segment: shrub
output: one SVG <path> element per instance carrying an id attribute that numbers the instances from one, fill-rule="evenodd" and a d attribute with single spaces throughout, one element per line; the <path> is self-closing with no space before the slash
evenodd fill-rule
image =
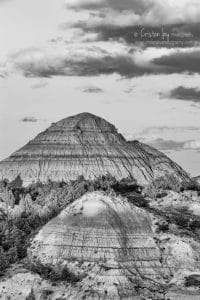
<path id="1" fill-rule="evenodd" d="M 192 275 L 191 275 L 185 278 L 185 286 L 188 287 L 194 286 L 196 287 L 200 287 L 200 276 L 198 275 L 194 275 L 196 274 Z"/>
<path id="2" fill-rule="evenodd" d="M 169 230 L 169 224 L 165 221 L 159 221 L 156 223 L 157 227 L 157 231 L 158 233 L 163 232 L 168 232 Z"/>
<path id="3" fill-rule="evenodd" d="M 5 269 L 8 267 L 9 263 L 8 258 L 5 252 L 4 251 L 3 247 L 0 246 L 0 276 L 3 275 Z"/>
<path id="4" fill-rule="evenodd" d="M 138 207 L 145 208 L 149 208 L 149 203 L 147 199 L 141 195 L 136 193 L 131 193 L 127 195 L 125 195 L 128 201 L 132 204 Z"/>
<path id="5" fill-rule="evenodd" d="M 200 191 L 200 188 L 198 184 L 195 180 L 191 180 L 190 182 L 182 182 L 181 185 L 180 190 L 181 192 L 190 190 L 193 191 Z"/>
<path id="6" fill-rule="evenodd" d="M 180 181 L 175 175 L 171 174 L 166 174 L 165 176 L 161 176 L 152 181 L 144 190 L 145 194 L 153 198 L 157 196 L 157 194 L 161 194 L 159 193 L 164 191 L 162 190 L 172 190 L 178 192 L 179 192 L 181 187 L 181 183 Z"/>
<path id="7" fill-rule="evenodd" d="M 65 281 L 69 283 L 75 283 L 79 281 L 82 277 L 77 276 L 77 275 L 70 271 L 68 267 L 66 265 L 64 266 L 61 265 L 56 268 L 52 268 L 52 266 L 46 265 L 41 264 L 39 261 L 35 261 L 34 264 L 29 265 L 30 270 L 37 273 L 43 278 L 47 280 L 56 281 Z"/>

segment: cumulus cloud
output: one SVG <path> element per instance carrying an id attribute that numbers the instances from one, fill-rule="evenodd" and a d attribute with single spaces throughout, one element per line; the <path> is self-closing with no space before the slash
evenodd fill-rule
<path id="1" fill-rule="evenodd" d="M 106 9 L 110 8 L 117 11 L 125 11 L 129 10 L 134 11 L 139 14 L 140 14 L 146 10 L 154 5 L 154 4 L 152 0 L 143 1 L 145 0 L 124 0 L 123 2 L 119 0 L 66 0 L 66 6 L 69 8 L 77 10 L 83 9 L 88 10 L 93 10 Z"/>
<path id="2" fill-rule="evenodd" d="M 200 48 L 194 48 L 190 49 L 179 49 L 175 51 L 171 52 L 167 54 L 154 59 L 152 64 L 159 66 L 161 70 L 161 72 L 170 74 L 171 73 L 184 73 L 182 72 L 189 73 L 200 73 L 200 63 L 199 65 L 200 57 Z"/>
<path id="3" fill-rule="evenodd" d="M 21 119 L 20 122 L 24 122 L 27 123 L 28 122 L 33 123 L 38 121 L 38 119 L 34 117 L 25 117 Z"/>
<path id="4" fill-rule="evenodd" d="M 77 11 L 84 10 L 91 12 L 93 12 L 94 22 L 100 22 L 106 24 L 113 24 L 112 21 L 119 20 L 117 25 L 124 25 L 124 23 L 131 25 L 146 24 L 152 25 L 159 24 L 164 24 L 189 23 L 199 22 L 200 12 L 200 5 L 199 1 L 195 0 L 183 0 L 179 1 L 175 0 L 167 0 L 165 1 L 159 0 L 92 0 L 66 0 L 66 5 L 68 9 L 72 9 Z"/>
<path id="5" fill-rule="evenodd" d="M 140 29 L 138 26 L 145 27 L 145 32 L 157 32 L 162 31 L 162 27 L 165 26 L 165 31 L 169 33 L 170 37 L 170 41 L 175 41 L 180 43 L 168 44 L 168 47 L 185 46 L 189 41 L 192 46 L 195 41 L 199 42 L 200 38 L 199 22 L 200 18 L 200 2 L 197 0 L 183 0 L 179 1 L 175 0 L 119 0 L 66 0 L 66 6 L 68 10 L 74 10 L 77 14 L 77 18 L 69 19 L 62 27 L 67 29 L 71 28 L 83 30 L 81 36 L 91 34 L 93 34 L 92 38 L 105 41 L 114 39 L 123 40 L 129 43 L 134 43 L 140 41 L 146 42 L 149 38 L 140 36 Z M 135 40 L 134 33 L 138 33 L 137 37 Z M 161 37 L 154 40 L 159 40 L 163 42 Z M 152 37 L 149 41 L 153 41 Z"/>
<path id="6" fill-rule="evenodd" d="M 196 43 L 194 47 L 170 49 L 152 47 L 146 49 L 142 39 L 139 43 L 135 43 L 133 32 L 138 29 L 138 26 L 146 26 L 147 31 L 157 30 L 158 25 L 166 25 L 169 30 L 180 33 L 183 32 L 191 32 L 200 37 L 199 21 L 200 13 L 200 2 L 196 0 L 183 0 L 181 1 L 169 0 L 164 1 L 158 0 L 66 0 L 66 7 L 72 11 L 73 18 L 69 16 L 69 21 L 65 24 L 64 28 L 68 30 L 67 35 L 69 39 L 67 40 L 61 35 L 56 38 L 51 39 L 50 44 L 44 49 L 34 48 L 21 50 L 9 56 L 6 61 L 0 64 L 0 74 L 9 74 L 15 72 L 20 72 L 26 77 L 50 78 L 56 76 L 97 76 L 102 74 L 107 75 L 115 73 L 125 77 L 133 77 L 151 74 L 194 73 L 200 73 L 200 48 Z M 42 88 L 47 84 L 35 84 L 31 88 Z"/>
<path id="7" fill-rule="evenodd" d="M 26 77 L 33 77 L 50 78 L 54 76 L 97 76 L 103 74 L 107 75 L 116 73 L 124 77 L 132 77 L 153 74 L 163 74 L 184 73 L 191 74 L 196 73 L 200 74 L 200 67 L 199 63 L 200 55 L 200 48 L 175 49 L 157 48 L 141 49 L 140 47 L 127 45 L 116 42 L 104 42 L 92 43 L 87 44 L 76 43 L 65 48 L 51 47 L 44 49 L 28 49 L 19 51 L 9 56 L 6 62 L 0 65 L 0 72 L 8 74 L 15 71 L 20 71 Z"/>
<path id="8" fill-rule="evenodd" d="M 178 1 L 174 0 L 122 0 L 99 0 L 95 1 L 91 0 L 67 0 L 66 5 L 67 9 L 77 13 L 77 17 L 69 18 L 66 23 L 62 25 L 62 28 L 79 30 L 79 38 L 83 38 L 83 36 L 89 36 L 89 39 L 105 41 L 110 40 L 117 40 L 133 44 L 138 43 L 143 43 L 143 46 L 150 46 L 156 41 L 161 43 L 153 44 L 157 47 L 168 45 L 166 47 L 182 47 L 191 46 L 200 42 L 200 32 L 199 28 L 200 12 L 200 2 L 197 0 L 182 0 Z M 154 32 L 161 34 L 155 38 L 149 38 L 148 34 Z M 162 33 L 163 29 L 170 36 L 163 39 Z M 145 29 L 145 37 L 140 31 Z"/>
<path id="9" fill-rule="evenodd" d="M 79 21 L 72 26 L 72 27 L 81 29 L 82 33 L 81 36 L 83 40 L 83 35 L 90 35 L 91 39 L 103 41 L 116 40 L 130 44 L 137 44 L 144 48 L 152 46 L 156 47 L 165 46 L 170 48 L 192 46 L 199 43 L 200 37 L 200 32 L 190 29 L 190 26 L 186 27 L 187 26 L 182 27 L 181 25 L 173 26 L 175 25 L 168 25 L 164 27 L 150 26 L 145 26 L 125 25 L 121 26 L 112 22 L 112 24 L 108 25 L 104 23 L 100 24 L 91 24 L 87 21 L 83 22 Z M 66 25 L 62 24 L 63 28 L 68 28 L 68 24 Z"/>
<path id="10" fill-rule="evenodd" d="M 75 44 L 65 49 L 54 48 L 44 49 L 28 49 L 16 52 L 16 53 L 10 56 L 5 64 L 3 64 L 3 68 L 22 72 L 25 77 L 38 77 L 49 78 L 55 76 L 95 76 L 103 74 L 111 74 L 115 73 L 124 76 L 130 77 L 159 72 L 159 67 L 150 66 L 145 53 L 143 59 L 140 49 L 132 48 L 130 52 L 130 47 L 117 43 L 98 43 L 100 44 L 90 43 L 90 45 L 83 47 L 79 44 Z"/>
<path id="11" fill-rule="evenodd" d="M 18 51 L 9 56 L 6 61 L 0 64 L 0 74 L 8 74 L 16 71 L 20 72 L 26 77 L 50 78 L 56 76 L 97 76 L 102 74 L 107 75 L 116 73 L 124 77 L 133 77 L 151 74 L 194 73 L 200 73 L 200 47 L 194 47 L 173 49 L 163 48 L 141 48 L 141 46 L 123 42 L 119 40 L 112 40 L 101 41 L 99 40 L 86 43 L 82 41 L 77 41 L 72 43 L 59 45 L 57 43 L 49 45 L 45 48 L 31 48 Z"/>
<path id="12" fill-rule="evenodd" d="M 166 93 L 162 93 L 160 94 L 161 98 L 168 98 L 181 100 L 185 101 L 189 101 L 197 103 L 200 103 L 200 89 L 196 88 L 189 88 L 182 86 L 180 86 L 176 88 L 171 90 L 170 92 Z"/>
<path id="13" fill-rule="evenodd" d="M 65 75 L 65 68 L 67 68 L 68 63 L 67 58 L 67 54 L 66 57 L 63 51 L 58 52 L 56 51 L 52 51 L 44 49 L 39 49 L 33 48 L 35 49 L 27 49 L 19 51 L 14 54 L 10 56 L 7 62 L 7 66 L 17 70 L 21 71 L 25 77 L 51 77 L 55 75 Z"/>

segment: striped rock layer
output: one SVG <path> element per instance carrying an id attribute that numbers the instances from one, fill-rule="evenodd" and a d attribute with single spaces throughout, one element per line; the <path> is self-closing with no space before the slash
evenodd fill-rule
<path id="1" fill-rule="evenodd" d="M 169 173 L 173 173 L 179 180 L 189 180 L 188 174 L 166 156 L 160 152 L 150 147 L 138 142 L 128 143 L 125 139 L 117 130 L 114 126 L 103 119 L 88 113 L 81 113 L 52 124 L 48 129 L 38 135 L 26 145 L 1 162 L 0 163 L 0 178 L 7 178 L 10 182 L 20 175 L 25 185 L 38 181 L 45 182 L 49 179 L 53 181 L 66 181 L 73 180 L 82 175 L 87 179 L 93 179 L 99 176 L 110 174 L 118 180 L 129 177 L 137 181 L 140 185 L 144 186 L 157 177 Z"/>
<path id="2" fill-rule="evenodd" d="M 68 299 L 82 299 L 80 295 L 85 295 L 87 299 L 139 299 L 136 292 L 133 287 L 135 278 L 139 276 L 152 279 L 160 278 L 160 273 L 161 267 L 159 261 L 159 252 L 152 237 L 151 220 L 148 214 L 144 211 L 128 203 L 126 199 L 113 196 L 108 196 L 100 192 L 94 192 L 86 194 L 65 209 L 55 218 L 42 228 L 32 242 L 28 252 L 28 256 L 31 262 L 37 265 L 38 262 L 43 265 L 47 265 L 59 269 L 61 265 L 65 265 L 75 274 L 81 275 L 83 279 L 77 283 L 75 289 L 69 290 L 70 295 Z M 96 297 L 97 294 L 100 298 Z"/>

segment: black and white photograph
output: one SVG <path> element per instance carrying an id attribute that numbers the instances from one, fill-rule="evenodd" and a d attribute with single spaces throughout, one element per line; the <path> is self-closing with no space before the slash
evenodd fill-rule
<path id="1" fill-rule="evenodd" d="M 0 300 L 200 300 L 200 0 L 0 0 Z"/>

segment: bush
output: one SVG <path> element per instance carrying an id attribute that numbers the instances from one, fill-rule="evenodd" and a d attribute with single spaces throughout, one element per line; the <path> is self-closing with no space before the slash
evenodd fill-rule
<path id="1" fill-rule="evenodd" d="M 198 184 L 195 180 L 191 180 L 190 182 L 182 182 L 181 185 L 180 190 L 181 192 L 190 190 L 193 191 L 200 191 L 200 188 Z"/>
<path id="2" fill-rule="evenodd" d="M 153 198 L 165 190 L 172 190 L 178 192 L 180 192 L 182 185 L 181 181 L 173 174 L 166 174 L 165 176 L 161 176 L 152 181 L 144 190 L 145 194 Z"/>
<path id="3" fill-rule="evenodd" d="M 126 197 L 129 202 L 134 205 L 141 208 L 148 208 L 150 207 L 149 204 L 148 200 L 141 195 L 136 193 L 132 193 L 128 194 L 125 194 Z"/>
<path id="4" fill-rule="evenodd" d="M 69 283 L 75 283 L 81 280 L 82 278 L 83 277 L 79 277 L 69 270 L 69 269 L 66 265 L 64 266 L 61 265 L 56 268 L 52 268 L 52 266 L 42 264 L 38 261 L 33 264 L 29 265 L 30 270 L 36 273 L 37 273 L 43 278 L 47 280 L 56 281 L 65 281 Z"/>
<path id="5" fill-rule="evenodd" d="M 23 182 L 20 175 L 18 175 L 13 181 L 8 184 L 8 189 L 11 190 L 13 195 L 15 199 L 15 203 L 16 205 L 19 204 L 20 200 L 20 196 L 24 193 Z"/>
<path id="6" fill-rule="evenodd" d="M 159 221 L 154 225 L 157 225 L 157 231 L 158 233 L 163 232 L 168 232 L 169 230 L 169 224 L 165 221 Z"/>
<path id="7" fill-rule="evenodd" d="M 165 231 L 165 222 L 166 224 L 166 230 L 168 230 L 167 228 L 167 224 L 175 224 L 178 228 L 182 230 L 182 234 L 187 235 L 189 234 L 197 237 L 199 236 L 200 222 L 200 217 L 193 214 L 191 212 L 188 207 L 178 207 L 177 208 L 173 207 L 174 208 L 170 207 L 167 208 L 163 211 L 158 210 L 154 210 L 154 213 L 162 217 L 165 221 L 163 222 L 164 226 L 164 229 L 162 223 L 162 221 L 161 224 L 155 224 L 158 225 L 158 230 L 163 231 Z"/>
<path id="8" fill-rule="evenodd" d="M 192 275 L 191 275 L 185 278 L 185 286 L 188 287 L 192 287 L 190 286 L 196 287 L 200 287 L 200 276 L 198 275 L 194 275 L 196 274 Z"/>
<path id="9" fill-rule="evenodd" d="M 4 249 L 0 246 L 0 276 L 3 275 L 5 269 L 8 267 L 9 263 L 8 258 L 5 252 L 4 253 Z"/>

